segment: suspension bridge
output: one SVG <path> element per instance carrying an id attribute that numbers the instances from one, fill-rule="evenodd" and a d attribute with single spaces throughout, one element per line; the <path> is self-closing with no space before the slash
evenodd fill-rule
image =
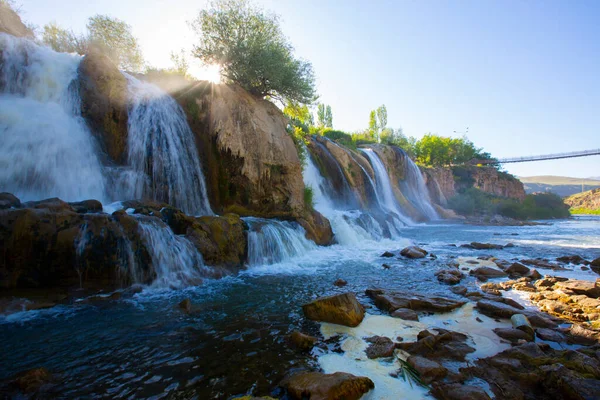
<path id="1" fill-rule="evenodd" d="M 493 165 L 513 163 L 530 162 L 536 161 L 551 160 L 571 158 L 584 157 L 589 156 L 600 155 L 600 149 L 594 149 L 592 150 L 580 151 L 563 153 L 518 157 L 497 159 L 483 160 L 471 160 L 470 164 L 485 165 Z"/>

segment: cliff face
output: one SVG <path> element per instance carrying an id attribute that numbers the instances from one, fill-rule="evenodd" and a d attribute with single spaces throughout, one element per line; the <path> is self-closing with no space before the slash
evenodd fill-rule
<path id="1" fill-rule="evenodd" d="M 469 166 L 467 167 L 441 168 L 429 168 L 425 169 L 426 180 L 430 195 L 434 201 L 443 205 L 441 195 L 447 199 L 452 197 L 462 190 L 472 187 L 479 189 L 484 192 L 498 196 L 516 199 L 523 201 L 526 195 L 522 182 L 515 178 L 507 174 L 498 171 L 494 168 L 490 167 Z"/>
<path id="2" fill-rule="evenodd" d="M 572 195 L 568 197 L 563 201 L 572 208 L 583 208 L 591 210 L 596 210 L 600 209 L 600 189 L 593 189 L 585 192 Z"/>
<path id="3" fill-rule="evenodd" d="M 0 3 L 0 32 L 6 33 L 14 36 L 21 37 L 33 38 L 34 34 L 22 21 L 18 14 L 13 11 L 7 4 Z"/>

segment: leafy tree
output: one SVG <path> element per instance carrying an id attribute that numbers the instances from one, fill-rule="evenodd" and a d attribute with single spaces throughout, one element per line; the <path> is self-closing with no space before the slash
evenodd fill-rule
<path id="1" fill-rule="evenodd" d="M 83 35 L 77 35 L 73 32 L 62 28 L 54 22 L 52 22 L 43 26 L 42 38 L 42 42 L 58 52 L 77 53 L 82 55 L 88 52 L 87 51 L 89 46 L 89 41 L 87 37 Z"/>
<path id="2" fill-rule="evenodd" d="M 387 110 L 385 105 L 381 105 L 383 106 L 378 107 L 376 111 L 377 118 L 378 122 L 378 127 L 380 131 L 382 131 L 386 129 L 387 125 Z"/>
<path id="3" fill-rule="evenodd" d="M 326 106 L 325 115 L 325 126 L 329 128 L 333 128 L 332 121 L 333 119 L 332 114 L 332 110 L 330 105 L 328 105 Z"/>
<path id="4" fill-rule="evenodd" d="M 142 55 L 137 39 L 133 36 L 130 26 L 122 20 L 104 15 L 96 15 L 88 20 L 87 28 L 89 32 L 89 39 L 92 44 L 97 47 L 117 64 L 122 69 L 134 71 L 140 71 L 143 67 L 144 63 Z"/>
<path id="5" fill-rule="evenodd" d="M 303 124 L 308 125 L 308 126 L 313 125 L 313 118 L 311 113 L 307 105 L 301 105 L 298 103 L 289 100 L 284 108 L 283 113 L 292 119 L 298 121 Z"/>
<path id="6" fill-rule="evenodd" d="M 378 137 L 379 130 L 379 126 L 378 124 L 376 110 L 372 110 L 370 113 L 369 122 L 369 126 L 368 131 L 371 137 L 375 138 Z"/>
<path id="7" fill-rule="evenodd" d="M 194 47 L 194 55 L 207 65 L 216 64 L 221 66 L 222 76 L 226 81 L 235 82 L 256 96 L 264 97 L 268 96 L 282 101 L 291 100 L 301 103 L 310 104 L 316 99 L 315 79 L 311 63 L 294 57 L 293 48 L 281 31 L 278 17 L 268 13 L 253 5 L 247 0 L 217 0 L 212 2 L 209 9 L 201 11 L 196 19 L 192 22 L 192 26 L 200 38 L 200 44 Z"/>
<path id="8" fill-rule="evenodd" d="M 326 109 L 325 104 L 319 103 L 317 106 L 317 123 L 319 127 L 323 127 L 325 126 L 326 114 Z"/>
<path id="9" fill-rule="evenodd" d="M 189 66 L 189 62 L 186 55 L 185 51 L 183 49 L 178 52 L 180 53 L 171 52 L 170 57 L 173 64 L 172 72 L 176 73 L 183 76 L 188 76 Z"/>

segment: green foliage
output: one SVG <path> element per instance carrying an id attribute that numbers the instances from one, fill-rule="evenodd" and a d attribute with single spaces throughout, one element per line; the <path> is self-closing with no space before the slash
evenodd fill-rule
<path id="1" fill-rule="evenodd" d="M 527 195 L 524 201 L 520 202 L 514 199 L 502 198 L 485 193 L 476 188 L 472 187 L 449 199 L 448 206 L 459 214 L 470 216 L 475 215 L 495 215 L 495 214 L 520 220 L 537 219 L 568 218 L 570 214 L 567 206 L 560 197 L 550 193 L 533 194 Z"/>
<path id="2" fill-rule="evenodd" d="M 305 130 L 303 126 L 298 126 L 293 119 L 290 125 L 289 124 L 287 130 L 293 141 L 297 151 L 300 161 L 302 165 L 306 165 L 308 155 L 306 147 L 305 138 L 308 134 L 308 129 Z"/>
<path id="3" fill-rule="evenodd" d="M 89 41 L 87 37 L 83 35 L 77 35 L 73 32 L 62 28 L 55 23 L 51 22 L 43 27 L 42 38 L 42 42 L 50 47 L 57 52 L 76 53 L 83 55 L 87 53 L 89 45 Z"/>
<path id="4" fill-rule="evenodd" d="M 596 215 L 600 215 L 600 209 L 577 208 L 571 208 L 570 211 L 571 214 L 577 214 Z"/>
<path id="5" fill-rule="evenodd" d="M 483 160 L 493 159 L 490 154 L 482 151 L 482 149 L 475 147 L 473 143 L 465 137 L 457 138 L 444 137 L 432 134 L 428 134 L 419 140 L 415 142 L 413 152 L 416 162 L 422 165 L 429 166 L 447 166 L 466 163 L 474 159 Z"/>
<path id="6" fill-rule="evenodd" d="M 383 106 L 378 107 L 376 111 L 377 118 L 378 124 L 377 124 L 381 134 L 386 129 L 387 125 L 387 110 L 385 105 L 381 105 Z"/>
<path id="7" fill-rule="evenodd" d="M 330 105 L 326 105 L 320 102 L 317 107 L 317 125 L 321 128 L 332 128 L 332 111 Z"/>
<path id="8" fill-rule="evenodd" d="M 306 208 L 310 209 L 314 208 L 314 192 L 312 187 L 310 186 L 305 186 L 304 191 L 304 203 Z"/>
<path id="9" fill-rule="evenodd" d="M 376 110 L 372 110 L 370 113 L 369 120 L 368 132 L 371 137 L 376 138 L 379 132 L 379 127 L 378 123 Z"/>
<path id="10" fill-rule="evenodd" d="M 268 96 L 282 101 L 289 100 L 310 105 L 316 98 L 315 79 L 311 63 L 294 57 L 293 49 L 281 30 L 278 17 L 268 13 L 253 5 L 247 0 L 217 0 L 212 2 L 209 9 L 201 11 L 198 16 L 192 23 L 193 28 L 200 38 L 200 43 L 194 49 L 194 55 L 207 65 L 218 64 L 221 68 L 223 78 L 227 81 L 237 83 L 254 95 L 262 97 Z"/>
<path id="11" fill-rule="evenodd" d="M 313 125 L 313 118 L 311 113 L 307 105 L 302 105 L 296 102 L 288 100 L 282 112 L 291 119 L 296 121 L 307 126 Z"/>
<path id="12" fill-rule="evenodd" d="M 355 145 L 353 135 L 342 131 L 330 129 L 331 128 L 326 128 L 321 131 L 321 134 L 326 137 L 335 142 L 350 148 L 356 148 L 356 143 Z"/>
<path id="13" fill-rule="evenodd" d="M 412 137 L 406 137 L 403 133 L 402 128 L 396 129 L 391 128 L 387 128 L 382 131 L 381 136 L 381 143 L 383 144 L 396 146 L 404 150 L 410 157 L 414 157 L 414 147 L 416 143 L 416 138 Z"/>

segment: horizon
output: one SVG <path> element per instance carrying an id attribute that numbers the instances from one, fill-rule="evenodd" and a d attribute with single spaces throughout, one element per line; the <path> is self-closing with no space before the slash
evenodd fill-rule
<path id="1" fill-rule="evenodd" d="M 466 1 L 454 6 L 439 2 L 380 2 L 376 7 L 353 0 L 340 7 L 331 2 L 323 4 L 309 0 L 300 5 L 291 1 L 257 0 L 255 4 L 280 16 L 282 29 L 295 47 L 297 55 L 311 62 L 315 70 L 320 101 L 333 107 L 333 128 L 353 132 L 367 127 L 369 111 L 383 104 L 387 105 L 390 128 L 403 128 L 405 135 L 419 138 L 429 132 L 443 136 L 459 137 L 464 135 L 497 158 L 558 153 L 599 148 L 600 142 L 594 129 L 600 125 L 600 79 L 594 71 L 600 61 L 600 44 L 596 40 L 599 30 L 595 25 L 600 5 L 590 1 L 571 4 L 557 2 L 523 3 L 518 2 L 484 3 Z M 53 21 L 78 33 L 83 31 L 88 18 L 96 14 L 107 14 L 127 22 L 138 39 L 148 65 L 161 68 L 170 66 L 170 51 L 190 50 L 197 39 L 188 24 L 208 2 L 184 0 L 168 6 L 161 0 L 104 1 L 100 4 L 84 4 L 70 0 L 63 1 L 17 0 L 24 20 L 40 27 Z M 545 161 L 505 166 L 505 170 L 517 176 L 553 175 L 586 178 L 599 175 L 600 157 L 591 156 L 586 158 Z"/>

